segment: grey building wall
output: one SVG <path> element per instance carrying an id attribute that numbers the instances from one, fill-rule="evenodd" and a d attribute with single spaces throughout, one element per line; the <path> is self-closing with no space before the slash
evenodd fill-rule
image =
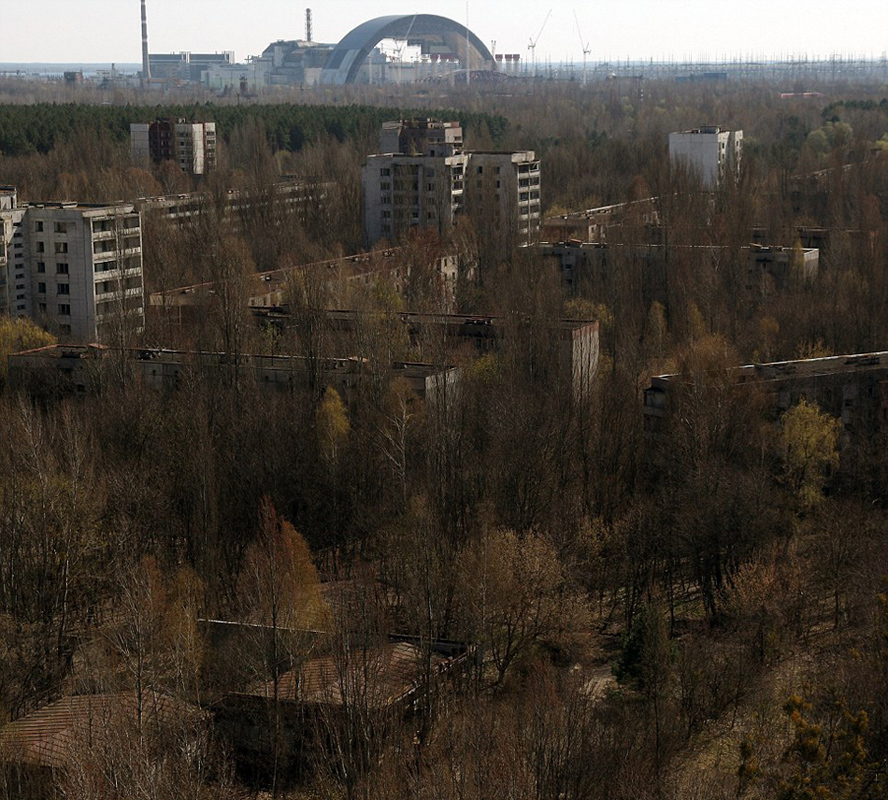
<path id="1" fill-rule="evenodd" d="M 0 309 L 14 316 L 28 316 L 66 341 L 101 341 L 111 326 L 120 322 L 136 333 L 144 328 L 144 300 L 141 245 L 141 218 L 134 206 L 81 206 L 74 203 L 34 204 L 0 211 L 0 226 L 9 240 L 5 267 L 6 291 L 0 285 Z"/>
<path id="2" fill-rule="evenodd" d="M 513 235 L 518 243 L 537 241 L 540 227 L 540 165 L 531 150 L 516 153 L 468 152 L 446 156 L 387 154 L 369 156 L 362 170 L 365 238 L 370 245 L 382 238 L 394 240 L 411 227 L 433 227 L 442 232 L 454 223 L 456 215 L 465 211 L 489 215 L 486 224 L 506 235 Z"/>
<path id="3" fill-rule="evenodd" d="M 716 126 L 709 126 L 687 131 L 670 133 L 669 138 L 669 147 L 670 159 L 674 162 L 685 164 L 699 174 L 705 187 L 715 190 L 729 176 L 738 177 L 742 152 L 743 130 L 733 131 L 722 130 Z"/>
<path id="4" fill-rule="evenodd" d="M 367 241 L 370 245 L 383 238 L 394 240 L 412 227 L 430 227 L 442 232 L 453 223 L 455 214 L 462 208 L 463 180 L 467 156 L 460 154 L 448 156 L 431 156 L 394 154 L 370 155 L 362 169 L 362 187 L 364 207 L 364 228 Z"/>

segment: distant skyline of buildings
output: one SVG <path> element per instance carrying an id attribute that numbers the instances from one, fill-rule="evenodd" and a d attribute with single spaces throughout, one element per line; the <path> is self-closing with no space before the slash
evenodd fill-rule
<path id="1" fill-rule="evenodd" d="M 887 50 L 883 32 L 888 25 L 888 9 L 862 0 L 850 0 L 842 6 L 842 15 L 835 16 L 835 6 L 822 0 L 811 0 L 804 5 L 751 2 L 732 13 L 730 26 L 712 26 L 710 5 L 698 0 L 689 0 L 680 7 L 646 0 L 609 8 L 606 20 L 595 8 L 581 9 L 575 21 L 572 5 L 554 2 L 551 17 L 544 25 L 545 10 L 526 0 L 514 0 L 507 16 L 494 7 L 453 3 L 414 10 L 419 13 L 432 11 L 466 24 L 499 53 L 519 53 L 524 61 L 532 61 L 528 42 L 534 38 L 537 64 L 582 62 L 582 42 L 590 42 L 589 62 L 664 61 L 729 61 L 734 55 L 744 59 L 829 57 L 840 52 L 853 57 L 883 58 Z M 5 62 L 138 63 L 140 40 L 138 3 L 112 5 L 99 0 L 80 0 L 73 26 L 47 27 L 43 21 L 57 11 L 56 0 L 35 0 L 26 6 L 14 4 L 4 12 L 4 57 Z M 305 38 L 304 7 L 278 0 L 259 0 L 248 9 L 233 0 L 183 4 L 167 0 L 148 0 L 148 19 L 152 53 L 235 51 L 241 61 L 260 54 L 269 41 Z M 334 0 L 314 9 L 314 41 L 336 42 L 363 20 L 395 12 L 390 2 L 370 0 L 358 9 L 346 0 Z M 798 29 L 802 12 L 806 21 L 831 20 L 830 24 L 806 24 L 804 37 L 788 38 L 787 33 Z"/>

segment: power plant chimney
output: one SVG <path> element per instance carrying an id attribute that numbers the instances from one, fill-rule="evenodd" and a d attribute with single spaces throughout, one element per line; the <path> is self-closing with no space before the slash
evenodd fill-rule
<path id="1" fill-rule="evenodd" d="M 147 82 L 151 78 L 148 50 L 147 16 L 146 13 L 146 0 L 141 0 L 141 20 L 142 42 L 142 78 L 143 82 Z"/>
<path id="2" fill-rule="evenodd" d="M 306 41 L 311 43 L 312 39 L 312 13 L 311 8 L 306 8 Z"/>

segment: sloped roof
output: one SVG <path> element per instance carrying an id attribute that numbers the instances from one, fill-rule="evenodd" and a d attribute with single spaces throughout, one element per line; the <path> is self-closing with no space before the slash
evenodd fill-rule
<path id="1" fill-rule="evenodd" d="M 135 723 L 137 711 L 137 701 L 134 691 L 95 695 L 77 695 L 63 698 L 0 729 L 0 761 L 20 763 L 57 769 L 67 765 L 75 745 L 105 735 L 112 722 L 123 721 Z M 163 695 L 150 693 L 143 697 L 143 723 L 158 724 L 181 719 L 182 714 L 195 711 L 191 706 Z"/>
<path id="2" fill-rule="evenodd" d="M 310 659 L 298 668 L 283 674 L 278 683 L 278 699 L 315 705 L 341 705 L 360 697 L 362 702 L 372 708 L 385 708 L 410 693 L 418 686 L 422 676 L 425 650 L 409 642 L 389 642 L 380 646 L 354 650 L 346 657 L 337 657 L 331 654 Z M 273 682 L 263 681 L 249 688 L 245 694 L 265 698 L 273 697 Z M 430 664 L 436 672 L 453 660 L 433 651 Z"/>

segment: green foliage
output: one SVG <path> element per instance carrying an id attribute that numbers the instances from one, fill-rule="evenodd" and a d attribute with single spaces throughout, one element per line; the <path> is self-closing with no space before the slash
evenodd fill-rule
<path id="1" fill-rule="evenodd" d="M 809 511 L 821 501 L 824 484 L 829 471 L 839 466 L 838 442 L 841 426 L 841 421 L 821 411 L 817 406 L 803 399 L 783 416 L 781 438 L 785 472 L 789 488 L 795 494 L 800 510 Z"/>
<path id="2" fill-rule="evenodd" d="M 872 99 L 862 100 L 855 99 L 839 100 L 828 105 L 822 110 L 821 115 L 824 120 L 830 120 L 834 121 L 838 120 L 838 112 L 849 109 L 864 111 L 872 111 L 877 109 L 888 114 L 888 98 L 884 98 L 878 102 Z"/>
<path id="3" fill-rule="evenodd" d="M 592 151 L 596 150 L 605 144 L 608 139 L 608 134 L 604 131 L 593 130 L 586 134 L 586 141 L 588 148 Z"/>
<path id="4" fill-rule="evenodd" d="M 9 155 L 46 154 L 58 144 L 71 138 L 76 131 L 87 130 L 97 135 L 105 131 L 114 142 L 128 142 L 130 123 L 147 121 L 164 117 L 181 117 L 198 121 L 216 121 L 219 138 L 228 143 L 234 131 L 249 121 L 261 124 L 273 151 L 300 151 L 307 143 L 317 143 L 331 136 L 340 143 L 375 135 L 385 120 L 416 116 L 458 119 L 467 130 L 485 124 L 494 145 L 499 146 L 508 131 L 509 123 L 505 117 L 481 112 L 456 111 L 451 109 L 426 110 L 354 106 L 345 107 L 317 105 L 271 104 L 236 106 L 192 103 L 150 106 L 59 104 L 42 103 L 33 105 L 0 105 L 0 154 Z"/>
<path id="5" fill-rule="evenodd" d="M 23 318 L 17 319 L 6 317 L 0 317 L 0 387 L 4 385 L 7 375 L 8 363 L 7 359 L 10 354 L 53 344 L 57 341 L 54 336 L 28 319 Z"/>
<path id="6" fill-rule="evenodd" d="M 826 123 L 820 128 L 811 132 L 806 139 L 807 143 L 816 153 L 825 154 L 835 147 L 844 147 L 850 144 L 853 133 L 851 126 L 844 122 L 830 122 Z"/>
<path id="7" fill-rule="evenodd" d="M 494 353 L 487 353 L 471 361 L 466 367 L 467 375 L 470 379 L 476 380 L 482 383 L 492 383 L 496 378 L 500 371 L 501 366 L 497 357 Z"/>
<path id="8" fill-rule="evenodd" d="M 563 315 L 566 319 L 585 320 L 598 319 L 595 315 L 596 310 L 594 305 L 590 300 L 580 297 L 573 297 L 564 302 Z"/>

